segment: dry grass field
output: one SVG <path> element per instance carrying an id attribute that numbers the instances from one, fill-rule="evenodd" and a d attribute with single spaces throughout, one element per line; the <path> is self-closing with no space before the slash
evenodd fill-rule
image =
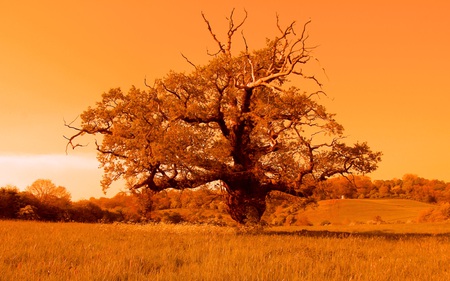
<path id="1" fill-rule="evenodd" d="M 294 228 L 264 230 L 256 234 L 242 234 L 232 228 L 208 226 L 178 225 L 149 225 L 54 223 L 11 221 L 0 221 L 0 280 L 450 280 L 450 236 L 446 235 L 393 235 L 401 230 L 386 231 L 387 225 L 370 225 L 352 234 L 329 232 L 334 229 L 324 228 L 319 231 L 299 231 Z M 410 228 L 408 232 L 423 232 L 420 228 L 430 228 L 434 225 L 422 225 L 422 227 Z M 446 233 L 450 228 L 441 223 L 436 233 Z M 402 223 L 403 227 L 411 225 Z"/>

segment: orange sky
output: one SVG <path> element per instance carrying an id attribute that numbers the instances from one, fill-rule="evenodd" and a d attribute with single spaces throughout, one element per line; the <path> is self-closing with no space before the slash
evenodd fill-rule
<path id="1" fill-rule="evenodd" d="M 321 100 L 344 126 L 350 141 L 368 141 L 373 149 L 383 151 L 384 155 L 378 171 L 370 175 L 374 179 L 400 178 L 407 173 L 414 173 L 426 178 L 450 181 L 450 77 L 450 1 L 265 1 L 172 1 L 105 1 L 35 1 L 0 1 L 0 185 L 11 184 L 24 188 L 38 178 L 47 178 L 69 190 L 75 200 L 102 195 L 99 185 L 101 174 L 97 167 L 93 145 L 65 155 L 65 141 L 61 135 L 72 133 L 63 126 L 63 119 L 71 120 L 99 99 L 102 92 L 119 86 L 126 90 L 132 85 L 142 88 L 145 76 L 149 81 L 163 76 L 170 70 L 182 71 L 191 69 L 179 53 L 183 53 L 197 64 L 207 63 L 206 49 L 215 50 L 215 44 L 210 38 L 200 14 L 203 10 L 219 34 L 227 28 L 226 19 L 232 8 L 236 8 L 235 17 L 241 17 L 245 8 L 249 15 L 244 31 L 250 48 L 262 48 L 266 37 L 276 36 L 276 13 L 280 14 L 281 24 L 287 24 L 294 20 L 300 24 L 311 18 L 312 22 L 309 29 L 310 43 L 319 46 L 314 53 L 327 72 L 321 79 L 330 98 Z M 107 194 L 112 196 L 117 191 L 113 190 Z"/>

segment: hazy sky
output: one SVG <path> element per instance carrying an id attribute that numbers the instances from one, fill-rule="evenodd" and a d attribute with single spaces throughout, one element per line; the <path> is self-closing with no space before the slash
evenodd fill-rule
<path id="1" fill-rule="evenodd" d="M 144 78 L 151 81 L 165 75 L 169 70 L 188 71 L 191 67 L 182 57 L 181 52 L 195 63 L 204 64 L 208 59 L 207 50 L 215 50 L 216 44 L 211 39 L 201 16 L 201 10 L 205 13 L 220 37 L 228 26 L 226 18 L 234 7 L 236 19 L 241 18 L 247 9 L 248 18 L 243 30 L 251 49 L 263 48 L 265 38 L 277 36 L 276 19 L 277 13 L 283 26 L 297 20 L 299 29 L 306 20 L 313 20 L 309 26 L 310 44 L 318 46 L 314 53 L 327 73 L 321 77 L 328 97 L 321 100 L 345 128 L 350 142 L 366 140 L 373 149 L 382 151 L 384 155 L 378 171 L 370 175 L 374 179 L 400 178 L 407 173 L 413 173 L 426 178 L 450 181 L 450 32 L 450 1 L 355 1 L 262 1 L 172 1 L 114 1 L 108 0 L 78 1 L 12 1 L 0 0 L 0 185 L 11 184 L 24 188 L 38 178 L 47 178 L 69 190 L 75 200 L 102 195 L 99 185 L 101 174 L 96 161 L 94 144 L 65 155 L 65 141 L 63 136 L 73 133 L 64 127 L 64 120 L 71 121 L 89 106 L 99 100 L 102 93 L 114 87 L 122 87 L 125 91 L 132 85 L 144 89 Z M 114 195 L 117 190 L 112 190 L 108 195 Z"/>

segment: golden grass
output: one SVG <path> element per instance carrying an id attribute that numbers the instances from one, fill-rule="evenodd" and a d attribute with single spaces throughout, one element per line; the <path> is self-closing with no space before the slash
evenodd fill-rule
<path id="1" fill-rule="evenodd" d="M 0 221 L 0 280 L 450 280 L 450 237 L 416 237 L 392 238 L 381 236 L 350 236 L 346 238 L 318 236 L 305 236 L 294 233 L 277 234 L 269 231 L 254 235 L 238 234 L 234 229 L 209 226 L 163 225 L 115 225 Z"/>

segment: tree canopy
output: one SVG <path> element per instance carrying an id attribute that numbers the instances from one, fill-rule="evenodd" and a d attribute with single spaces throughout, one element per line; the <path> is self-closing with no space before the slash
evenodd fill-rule
<path id="1" fill-rule="evenodd" d="M 229 27 L 225 42 L 220 41 L 214 32 L 209 20 L 203 15 L 208 31 L 219 49 L 205 65 L 197 65 L 186 59 L 193 67 L 191 73 L 171 72 L 143 90 L 133 87 L 126 93 L 117 88 L 103 94 L 102 100 L 82 113 L 80 126 L 65 124 L 77 132 L 68 138 L 68 148 L 82 146 L 75 140 L 84 135 L 101 135 L 101 141 L 96 143 L 99 161 L 104 170 L 102 185 L 105 190 L 116 180 L 125 179 L 132 190 L 151 190 L 156 192 L 169 188 L 181 189 L 192 188 L 214 182 L 228 191 L 227 203 L 232 218 L 241 223 L 258 222 L 266 207 L 265 197 L 274 190 L 309 198 L 317 183 L 337 174 L 368 173 L 376 169 L 381 156 L 381 152 L 373 152 L 365 142 L 348 145 L 344 142 L 343 128 L 317 99 L 324 94 L 320 80 L 308 70 L 316 61 L 312 55 L 314 49 L 308 46 L 307 23 L 303 25 L 299 32 L 295 31 L 295 21 L 283 29 L 277 20 L 279 35 L 267 41 L 266 46 L 252 52 L 243 37 L 245 49 L 235 55 L 232 51 L 232 43 L 247 18 L 237 23 L 232 13 L 228 20 Z"/>
<path id="2" fill-rule="evenodd" d="M 32 194 L 39 200 L 43 202 L 48 202 L 54 200 L 63 200 L 67 202 L 71 201 L 71 194 L 67 191 L 65 187 L 61 186 L 56 186 L 51 180 L 45 179 L 39 179 L 35 181 L 30 185 L 26 189 L 26 191 Z"/>

